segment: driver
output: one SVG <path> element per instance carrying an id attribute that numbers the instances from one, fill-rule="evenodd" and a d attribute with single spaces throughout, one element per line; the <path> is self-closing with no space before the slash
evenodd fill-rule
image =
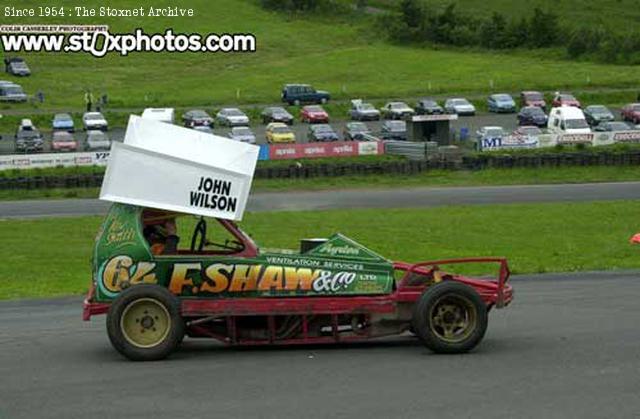
<path id="1" fill-rule="evenodd" d="M 177 233 L 175 218 L 170 218 L 161 224 L 151 224 L 146 226 L 143 231 L 143 235 L 150 245 L 151 251 L 153 255 L 164 255 L 177 253 L 177 247 L 179 240 Z"/>

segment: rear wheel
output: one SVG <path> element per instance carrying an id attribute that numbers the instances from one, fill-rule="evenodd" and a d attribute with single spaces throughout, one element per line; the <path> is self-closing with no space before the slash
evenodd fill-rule
<path id="1" fill-rule="evenodd" d="M 437 353 L 464 353 L 474 348 L 482 339 L 486 331 L 488 322 L 487 311 L 485 303 L 474 289 L 464 284 L 450 281 L 446 281 L 435 285 L 426 290 L 414 308 L 414 313 L 412 323 L 416 333 L 427 348 Z"/>
<path id="2" fill-rule="evenodd" d="M 107 331 L 110 340 L 115 349 L 130 360 L 139 361 L 150 361 L 164 359 L 177 347 L 184 337 L 184 322 L 180 314 L 180 301 L 165 288 L 155 285 L 142 284 L 132 286 L 126 289 L 115 299 L 110 308 L 107 317 Z"/>

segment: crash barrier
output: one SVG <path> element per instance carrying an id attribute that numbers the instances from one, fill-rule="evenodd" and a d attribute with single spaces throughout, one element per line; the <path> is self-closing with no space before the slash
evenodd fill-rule
<path id="1" fill-rule="evenodd" d="M 597 132 L 578 134 L 543 134 L 535 136 L 510 135 L 500 138 L 487 138 L 483 139 L 478 142 L 478 147 L 480 151 L 491 151 L 509 149 L 528 149 L 553 147 L 559 145 L 574 145 L 581 144 L 595 146 L 599 146 L 610 145 L 620 143 L 636 143 L 640 142 L 640 130 L 630 130 L 628 131 L 606 132 Z"/>
<path id="2" fill-rule="evenodd" d="M 425 160 L 427 153 L 427 143 L 423 142 L 395 141 L 386 141 L 384 144 L 384 150 L 385 154 L 398 155 L 403 156 L 411 160 Z"/>
<path id="3" fill-rule="evenodd" d="M 274 160 L 308 158 L 375 155 L 384 154 L 384 145 L 380 142 L 366 142 L 351 141 L 348 142 L 314 143 L 296 144 L 269 144 L 260 145 L 258 160 Z M 88 166 L 106 166 L 110 155 L 109 151 L 99 152 L 61 153 L 0 155 L 0 170 L 15 169 L 28 169 L 32 168 Z"/>
<path id="4" fill-rule="evenodd" d="M 335 163 L 307 165 L 298 162 L 282 167 L 257 167 L 253 178 L 266 179 L 299 179 L 319 177 L 336 177 L 354 175 L 412 175 L 431 170 L 480 170 L 490 168 L 540 168 L 566 166 L 597 166 L 602 165 L 617 166 L 640 165 L 640 150 L 632 150 L 621 152 L 597 151 L 588 149 L 583 151 L 561 152 L 530 155 L 503 155 L 481 154 L 462 157 L 460 161 L 435 160 L 425 161 L 392 161 L 357 163 L 341 163 L 337 159 Z M 45 176 L 0 178 L 0 190 L 19 189 L 98 187 L 102 184 L 103 173 L 88 173 L 90 174 L 55 176 Z"/>
<path id="5" fill-rule="evenodd" d="M 59 153 L 27 154 L 0 155 L 0 170 L 15 169 L 24 169 L 37 168 L 56 167 L 61 166 L 65 167 L 82 166 L 106 166 L 110 153 L 109 151 L 101 151 L 99 152 Z"/>

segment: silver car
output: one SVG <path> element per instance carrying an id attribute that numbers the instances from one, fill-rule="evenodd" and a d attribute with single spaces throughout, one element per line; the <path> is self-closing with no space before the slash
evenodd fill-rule
<path id="1" fill-rule="evenodd" d="M 249 125 L 249 119 L 247 115 L 238 108 L 223 108 L 217 113 L 216 118 L 217 123 L 221 125 L 232 126 L 244 126 Z"/>
<path id="2" fill-rule="evenodd" d="M 475 115 L 476 111 L 475 106 L 468 101 L 467 99 L 463 98 L 452 98 L 446 100 L 444 108 L 446 112 L 452 114 L 457 114 L 461 116 L 471 116 Z"/>
<path id="3" fill-rule="evenodd" d="M 85 147 L 86 150 L 106 150 L 110 149 L 111 145 L 111 141 L 106 133 L 102 131 L 98 130 L 87 130 L 87 137 Z"/>
<path id="4" fill-rule="evenodd" d="M 256 140 L 255 134 L 253 133 L 251 129 L 245 126 L 239 127 L 233 127 L 228 135 L 228 137 L 232 139 L 237 141 L 244 142 L 252 144 L 255 144 Z"/>

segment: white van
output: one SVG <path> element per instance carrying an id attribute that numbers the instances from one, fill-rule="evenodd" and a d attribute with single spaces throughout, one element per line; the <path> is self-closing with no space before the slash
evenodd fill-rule
<path id="1" fill-rule="evenodd" d="M 556 107 L 551 109 L 548 120 L 548 129 L 549 133 L 558 134 L 582 134 L 591 133 L 591 130 L 581 109 L 573 106 L 564 106 L 560 107 Z"/>
<path id="2" fill-rule="evenodd" d="M 145 108 L 142 114 L 142 118 L 147 119 L 154 120 L 171 124 L 175 123 L 174 122 L 174 118 L 175 112 L 174 108 Z"/>

